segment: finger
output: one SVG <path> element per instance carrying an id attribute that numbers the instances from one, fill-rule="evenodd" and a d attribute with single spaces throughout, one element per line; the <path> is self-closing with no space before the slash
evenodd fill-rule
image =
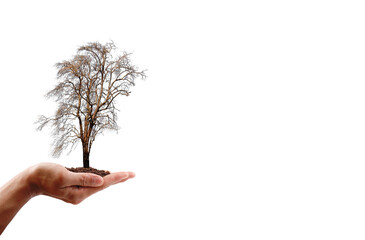
<path id="1" fill-rule="evenodd" d="M 79 200 L 76 202 L 80 202 L 93 194 L 106 188 L 112 185 L 128 180 L 129 176 L 130 175 L 126 172 L 121 172 L 117 173 L 112 173 L 104 177 L 104 182 L 102 186 L 96 187 L 82 187 L 78 189 L 72 188 L 71 196 Z"/>
<path id="2" fill-rule="evenodd" d="M 72 203 L 77 204 L 79 203 L 93 194 L 106 188 L 114 184 L 120 183 L 125 181 L 129 179 L 130 177 L 134 177 L 135 175 L 136 174 L 131 174 L 127 172 L 120 172 L 116 173 L 112 173 L 104 177 L 104 181 L 102 186 L 96 187 L 79 187 L 79 188 L 74 186 L 72 187 L 68 187 L 66 196 L 68 196 L 64 199 L 64 201 Z"/>
<path id="3" fill-rule="evenodd" d="M 134 178 L 136 174 L 133 172 L 128 172 L 129 176 L 129 178 Z"/>
<path id="4" fill-rule="evenodd" d="M 102 177 L 98 175 L 90 173 L 77 173 L 69 172 L 66 177 L 65 182 L 66 186 L 73 186 L 92 187 L 99 187 L 103 185 L 104 181 Z"/>
<path id="5" fill-rule="evenodd" d="M 128 178 L 123 179 L 117 183 L 121 183 L 127 181 L 127 180 L 135 177 L 135 173 L 131 172 L 128 172 L 129 176 Z"/>
<path id="6" fill-rule="evenodd" d="M 118 183 L 124 181 L 128 180 L 130 177 L 130 176 L 129 172 L 118 172 L 116 173 L 112 173 L 104 177 L 104 183 L 103 188 L 106 188 L 110 186 Z"/>

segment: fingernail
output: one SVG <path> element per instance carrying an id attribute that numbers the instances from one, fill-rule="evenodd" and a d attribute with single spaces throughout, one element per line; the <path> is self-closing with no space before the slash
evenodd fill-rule
<path id="1" fill-rule="evenodd" d="M 129 176 L 129 178 L 134 178 L 136 174 L 133 172 L 128 172 Z"/>
<path id="2" fill-rule="evenodd" d="M 102 185 L 104 180 L 103 179 L 102 177 L 98 176 L 93 176 L 92 179 L 92 184 L 97 186 Z"/>
<path id="3" fill-rule="evenodd" d="M 127 173 L 121 173 L 120 178 L 120 180 L 128 179 L 129 178 L 129 174 Z"/>

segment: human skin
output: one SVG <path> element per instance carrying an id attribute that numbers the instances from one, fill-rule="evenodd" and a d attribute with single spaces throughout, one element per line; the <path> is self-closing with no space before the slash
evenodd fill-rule
<path id="1" fill-rule="evenodd" d="M 0 189 L 0 234 L 2 233 L 20 209 L 32 198 L 39 195 L 44 195 L 59 199 L 72 204 L 78 204 L 91 195 L 112 185 L 123 182 L 135 176 L 134 172 L 120 172 L 112 173 L 104 177 L 89 173 L 74 173 L 69 171 L 64 167 L 60 165 L 52 163 L 41 163 L 27 169 L 16 176 L 3 186 Z"/>

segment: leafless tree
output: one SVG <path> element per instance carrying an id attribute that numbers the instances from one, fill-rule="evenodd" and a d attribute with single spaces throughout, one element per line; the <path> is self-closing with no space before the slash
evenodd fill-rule
<path id="1" fill-rule="evenodd" d="M 58 82 L 54 88 L 46 94 L 47 99 L 53 97 L 59 105 L 53 117 L 40 116 L 37 122 L 39 131 L 48 124 L 53 128 L 52 135 L 54 138 L 52 155 L 58 157 L 66 149 L 73 150 L 80 140 L 82 144 L 83 156 L 83 167 L 89 167 L 89 156 L 92 145 L 97 135 L 107 130 L 118 130 L 117 117 L 116 98 L 121 95 L 128 96 L 130 93 L 129 88 L 135 84 L 135 79 L 139 78 L 144 79 L 146 76 L 144 71 L 139 71 L 137 67 L 131 64 L 130 58 L 130 54 L 125 52 L 118 54 L 118 50 L 112 41 L 104 45 L 97 42 L 93 42 L 78 48 L 77 53 L 71 60 L 60 62 L 55 65 L 58 70 L 57 76 Z"/>

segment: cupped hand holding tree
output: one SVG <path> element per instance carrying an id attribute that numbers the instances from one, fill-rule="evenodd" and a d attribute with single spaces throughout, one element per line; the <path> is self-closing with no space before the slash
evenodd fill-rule
<path id="1" fill-rule="evenodd" d="M 118 130 L 115 100 L 119 95 L 130 95 L 129 87 L 133 86 L 136 78 L 145 78 L 145 71 L 139 71 L 137 67 L 131 64 L 128 53 L 118 54 L 116 46 L 111 42 L 104 45 L 94 42 L 78 48 L 77 54 L 70 60 L 61 62 L 56 64 L 58 82 L 54 89 L 47 93 L 46 97 L 54 97 L 58 105 L 56 112 L 52 117 L 40 116 L 37 122 L 39 131 L 48 124 L 52 126 L 54 139 L 52 155 L 57 157 L 67 148 L 73 149 L 81 141 L 83 153 L 83 168 L 89 168 L 89 156 L 92 145 L 97 135 L 107 130 Z M 60 165 L 52 163 L 41 163 L 25 170 L 0 188 L 0 235 L 19 210 L 32 198 L 38 195 L 45 195 L 59 199 L 72 204 L 77 204 L 93 194 L 110 186 L 127 180 L 136 176 L 131 172 L 124 172 L 112 173 L 103 177 L 90 173 L 74 173 Z"/>

